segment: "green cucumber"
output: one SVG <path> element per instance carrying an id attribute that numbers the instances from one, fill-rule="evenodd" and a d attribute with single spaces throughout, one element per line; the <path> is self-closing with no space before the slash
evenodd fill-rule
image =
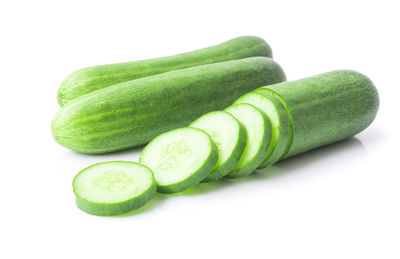
<path id="1" fill-rule="evenodd" d="M 212 141 L 209 135 L 202 130 L 194 128 L 187 127 L 177 129 L 161 134 L 150 142 L 142 151 L 139 162 L 150 168 L 153 172 L 157 185 L 157 191 L 164 193 L 174 193 L 183 191 L 195 185 L 204 179 L 214 167 L 217 161 L 218 157 L 217 149 L 215 145 Z"/>
<path id="2" fill-rule="evenodd" d="M 257 108 L 249 104 L 235 104 L 224 110 L 231 114 L 242 123 L 246 130 L 247 135 L 246 138 L 246 146 L 237 164 L 231 172 L 225 176 L 229 178 L 236 178 L 248 175 L 254 171 L 264 160 L 270 147 L 270 142 L 272 135 L 271 123 L 268 117 L 261 111 Z"/>
<path id="3" fill-rule="evenodd" d="M 280 66 L 270 58 L 262 57 L 253 57 L 245 59 L 223 62 L 178 70 L 126 82 L 102 89 L 80 97 L 62 107 L 53 119 L 52 126 L 53 136 L 58 143 L 73 150 L 84 153 L 105 153 L 129 148 L 145 144 L 161 133 L 180 127 L 184 127 L 200 116 L 208 112 L 224 109 L 240 96 L 259 87 L 284 81 L 286 77 Z"/>
<path id="4" fill-rule="evenodd" d="M 77 206 L 82 210 L 90 214 L 102 216 L 117 215 L 129 212 L 142 206 L 155 196 L 156 191 L 156 187 L 153 175 L 150 169 L 142 165 L 133 162 L 117 161 L 112 161 L 95 164 L 84 169 L 77 174 L 73 181 L 73 189 L 75 194 Z"/>
<path id="5" fill-rule="evenodd" d="M 214 46 L 177 55 L 145 60 L 130 62 L 97 66 L 85 68 L 77 71 L 69 75 L 62 83 L 58 91 L 58 101 L 61 106 L 76 98 L 88 93 L 119 83 L 175 70 L 202 65 L 250 57 L 259 56 L 272 57 L 272 52 L 270 47 L 262 38 L 251 36 L 245 36 L 230 40 L 221 44 Z"/>
<path id="6" fill-rule="evenodd" d="M 258 92 L 253 92 L 244 95 L 235 101 L 235 103 L 247 103 L 252 105 L 258 108 L 262 111 L 270 118 L 272 126 L 272 130 L 271 147 L 268 152 L 266 157 L 259 167 L 259 168 L 263 168 L 274 164 L 275 163 L 288 152 L 290 145 L 290 140 L 292 135 L 292 131 L 289 125 L 289 119 L 286 113 L 286 110 L 282 104 L 278 99 L 257 93 Z"/>
<path id="7" fill-rule="evenodd" d="M 379 98 L 377 90 L 369 78 L 362 74 L 351 70 L 337 70 L 298 80 L 264 87 L 278 94 L 285 102 L 292 117 L 294 134 L 292 144 L 286 157 L 290 157 L 307 151 L 312 149 L 345 139 L 355 135 L 363 130 L 371 124 L 375 117 L 379 107 Z"/>
<path id="8" fill-rule="evenodd" d="M 214 181 L 220 179 L 231 171 L 237 164 L 246 144 L 246 133 L 245 129 L 236 118 L 226 112 L 220 111 L 216 111 L 205 114 L 189 125 L 191 127 L 198 128 L 203 130 L 211 137 L 212 141 L 216 144 L 218 152 L 218 159 L 216 165 L 210 173 L 203 181 Z"/>

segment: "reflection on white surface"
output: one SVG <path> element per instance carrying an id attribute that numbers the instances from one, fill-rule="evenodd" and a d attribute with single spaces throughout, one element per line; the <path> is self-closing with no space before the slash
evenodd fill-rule
<path id="1" fill-rule="evenodd" d="M 283 160 L 271 167 L 259 170 L 256 171 L 259 173 L 266 173 L 268 178 L 275 177 L 279 177 L 279 175 L 318 168 L 321 168 L 316 173 L 322 173 L 325 171 L 330 171 L 337 164 L 339 168 L 347 165 L 352 166 L 353 164 L 360 163 L 368 157 L 368 153 L 363 143 L 356 136 L 348 139 L 312 150 L 302 154 Z M 329 164 L 329 168 L 326 168 L 327 164 Z"/>
<path id="2" fill-rule="evenodd" d="M 255 171 L 249 176 L 236 179 L 224 179 L 214 182 L 201 183 L 182 193 L 171 195 L 170 196 L 192 195 L 203 194 L 210 192 L 219 191 L 228 188 L 241 188 L 238 186 L 250 184 L 255 181 L 257 185 L 263 185 L 268 186 L 276 180 L 281 181 L 285 181 L 289 184 L 298 181 L 302 182 L 308 178 L 314 178 L 323 177 L 324 174 L 334 174 L 336 173 L 350 171 L 352 167 L 360 164 L 368 158 L 368 153 L 363 143 L 357 138 L 353 137 L 348 139 L 322 147 L 318 148 L 297 156 L 289 158 L 278 163 L 274 166 Z M 251 192 L 251 188 L 246 191 Z"/>

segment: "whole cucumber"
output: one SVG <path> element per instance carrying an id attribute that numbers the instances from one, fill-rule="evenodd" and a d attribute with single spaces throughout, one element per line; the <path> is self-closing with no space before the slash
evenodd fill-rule
<path id="1" fill-rule="evenodd" d="M 53 119 L 52 130 L 55 139 L 59 144 L 76 151 L 84 153 L 104 153 L 134 147 L 147 143 L 161 133 L 180 127 L 186 126 L 199 116 L 211 111 L 221 110 L 232 104 L 235 99 L 246 93 L 264 85 L 279 83 L 286 79 L 284 72 L 276 62 L 266 57 L 254 57 L 199 66 L 165 73 L 117 84 L 80 97 L 63 106 Z"/>
<path id="2" fill-rule="evenodd" d="M 107 87 L 118 83 L 145 77 L 166 72 L 200 65 L 258 56 L 272 57 L 272 52 L 270 47 L 263 39 L 253 36 L 245 36 L 233 39 L 218 45 L 181 54 L 159 58 L 130 62 L 97 66 L 85 68 L 77 71 L 69 75 L 62 83 L 59 89 L 57 98 L 60 105 L 61 106 L 76 98 L 93 91 Z"/>
<path id="3" fill-rule="evenodd" d="M 293 156 L 315 148 L 348 138 L 360 132 L 370 125 L 376 116 L 379 106 L 379 98 L 377 90 L 369 78 L 362 74 L 351 70 L 337 70 L 298 80 L 263 87 L 272 91 L 280 97 L 290 113 L 293 124 L 293 142 L 286 157 Z"/>

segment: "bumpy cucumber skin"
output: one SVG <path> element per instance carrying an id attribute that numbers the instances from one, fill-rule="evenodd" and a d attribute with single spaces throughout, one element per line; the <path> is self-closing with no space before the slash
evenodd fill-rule
<path id="1" fill-rule="evenodd" d="M 263 39 L 253 36 L 245 36 L 230 40 L 218 45 L 177 55 L 145 60 L 130 62 L 90 67 L 79 70 L 69 75 L 62 83 L 59 89 L 57 97 L 60 107 L 72 100 L 83 95 L 118 83 L 175 70 L 201 65 L 214 63 L 256 56 L 272 57 L 272 51 L 269 45 Z"/>
<path id="2" fill-rule="evenodd" d="M 266 167 L 271 166 L 277 162 L 288 153 L 291 144 L 293 139 L 293 129 L 286 109 L 280 100 L 274 96 L 269 93 L 268 89 L 260 88 L 253 91 L 253 93 L 260 94 L 269 99 L 275 106 L 278 112 L 278 116 L 280 123 L 279 131 L 280 131 L 278 142 L 270 157 L 264 160 L 259 167 L 260 169 Z"/>
<path id="3" fill-rule="evenodd" d="M 125 201 L 117 203 L 98 203 L 86 200 L 80 197 L 74 189 L 75 198 L 77 207 L 83 211 L 89 214 L 99 216 L 111 216 L 124 214 L 141 207 L 149 201 L 155 196 L 157 188 L 155 180 L 153 175 L 153 180 L 151 186 L 140 195 L 130 200 Z M 80 171 L 74 178 L 73 183 L 73 187 L 76 178 L 84 171 L 89 168 L 100 164 L 118 162 L 131 163 L 135 162 L 119 161 L 110 161 L 106 162 L 97 163 L 86 168 Z M 142 164 L 140 165 L 147 168 L 151 172 L 149 168 Z"/>
<path id="4" fill-rule="evenodd" d="M 233 179 L 249 175 L 250 174 L 255 171 L 255 170 L 264 160 L 269 149 L 271 137 L 272 135 L 271 128 L 271 124 L 270 120 L 261 110 L 254 106 L 250 104 L 235 104 L 230 107 L 234 106 L 247 105 L 252 106 L 255 110 L 259 111 L 262 116 L 265 130 L 262 139 L 259 151 L 254 158 L 250 161 L 249 162 L 246 167 L 244 167 L 239 170 L 232 171 L 225 176 L 225 177 Z M 230 106 L 228 108 L 224 110 L 229 113 Z"/>
<path id="5" fill-rule="evenodd" d="M 223 165 L 216 169 L 214 167 L 213 169 L 203 181 L 203 182 L 207 182 L 219 180 L 220 179 L 229 173 L 236 165 L 237 164 L 244 149 L 246 144 L 246 131 L 244 127 L 235 117 L 230 114 L 226 112 L 223 113 L 225 113 L 230 116 L 238 123 L 239 127 L 238 138 L 232 153 L 231 154 L 229 158 Z M 196 122 L 194 122 L 189 126 L 197 128 L 196 127 L 192 125 Z M 224 111 L 216 111 L 218 112 L 222 112 Z M 213 113 L 215 112 L 210 112 Z"/>
<path id="6" fill-rule="evenodd" d="M 214 167 L 217 161 L 218 157 L 217 147 L 216 146 L 211 139 L 211 137 L 204 131 L 200 129 L 195 128 L 187 127 L 195 130 L 200 131 L 207 135 L 210 141 L 211 151 L 209 155 L 205 160 L 202 166 L 196 171 L 191 174 L 191 176 L 186 178 L 179 182 L 167 185 L 159 185 L 156 181 L 157 187 L 157 191 L 161 193 L 171 194 L 172 193 L 176 193 L 184 191 L 197 184 L 204 180 Z M 143 163 L 142 156 L 139 157 L 139 163 Z M 172 131 L 178 131 L 183 128 L 179 128 Z M 141 154 L 145 152 L 146 147 L 145 147 Z M 155 139 L 161 136 L 156 137 Z"/>
<path id="7" fill-rule="evenodd" d="M 359 72 L 348 70 L 336 70 L 311 77 L 289 82 L 277 84 L 265 87 L 279 94 L 285 101 L 292 116 L 294 133 L 292 145 L 286 157 L 290 157 L 310 150 L 315 148 L 339 141 L 353 136 L 368 127 L 372 122 L 376 116 L 379 106 L 379 98 L 377 90 L 371 80 L 367 77 Z"/>
<path id="8" fill-rule="evenodd" d="M 77 98 L 61 108 L 53 120 L 52 125 L 53 136 L 58 143 L 70 149 L 83 153 L 105 153 L 135 147 L 146 143 L 159 134 L 176 128 L 185 126 L 198 117 L 207 112 L 224 109 L 240 96 L 261 86 L 281 82 L 286 79 L 284 72 L 278 64 L 270 58 L 262 57 L 253 57 L 245 59 L 223 62 L 179 70 L 117 84 Z"/>

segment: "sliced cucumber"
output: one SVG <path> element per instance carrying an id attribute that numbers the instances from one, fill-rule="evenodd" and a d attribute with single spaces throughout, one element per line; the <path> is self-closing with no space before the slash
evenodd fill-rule
<path id="1" fill-rule="evenodd" d="M 202 130 L 188 127 L 176 129 L 160 135 L 151 141 L 143 150 L 140 157 L 140 163 L 146 165 L 153 171 L 157 186 L 158 191 L 164 193 L 174 193 L 183 191 L 195 185 L 204 179 L 208 175 L 215 165 L 218 159 L 217 148 L 207 133 Z"/>
<path id="2" fill-rule="evenodd" d="M 271 123 L 268 117 L 257 108 L 249 104 L 236 104 L 227 108 L 225 111 L 231 114 L 242 123 L 246 130 L 247 134 L 246 140 L 246 145 L 237 165 L 234 168 L 226 177 L 235 178 L 247 175 L 251 173 L 262 163 L 266 156 L 269 148 L 271 137 Z"/>
<path id="3" fill-rule="evenodd" d="M 192 123 L 190 127 L 198 128 L 203 130 L 211 137 L 212 141 L 216 144 L 218 152 L 218 159 L 214 168 L 204 180 L 205 181 L 212 181 L 220 179 L 232 170 L 238 162 L 246 144 L 246 133 L 245 129 L 238 120 L 228 113 L 223 111 L 217 111 L 205 114 Z"/>
<path id="4" fill-rule="evenodd" d="M 271 100 L 279 100 L 280 104 L 274 101 L 274 104 L 275 102 L 278 109 L 279 114 L 283 114 L 282 113 L 283 108 L 287 116 L 279 115 L 282 121 L 287 120 L 289 130 L 288 131 L 288 142 L 285 150 L 279 160 L 285 159 L 289 151 L 293 141 L 294 132 L 293 123 L 293 119 L 290 111 L 285 101 L 280 95 L 269 89 L 262 87 L 264 88 L 259 88 L 252 92 L 258 93 L 271 98 Z"/>
<path id="5" fill-rule="evenodd" d="M 125 213 L 140 207 L 153 198 L 156 192 L 156 187 L 153 175 L 150 169 L 137 163 L 121 161 L 113 161 L 95 164 L 84 169 L 75 176 L 73 182 L 73 188 L 76 198 L 77 206 L 82 210 L 90 214 L 102 216 L 116 215 Z"/>
<path id="6" fill-rule="evenodd" d="M 247 103 L 252 105 L 258 108 L 263 112 L 270 118 L 272 126 L 272 135 L 270 147 L 266 156 L 259 168 L 263 168 L 271 165 L 277 162 L 285 153 L 289 149 L 287 149 L 289 141 L 289 120 L 287 116 L 286 111 L 284 107 L 278 99 L 253 92 L 244 95 L 235 101 L 235 103 Z"/>

